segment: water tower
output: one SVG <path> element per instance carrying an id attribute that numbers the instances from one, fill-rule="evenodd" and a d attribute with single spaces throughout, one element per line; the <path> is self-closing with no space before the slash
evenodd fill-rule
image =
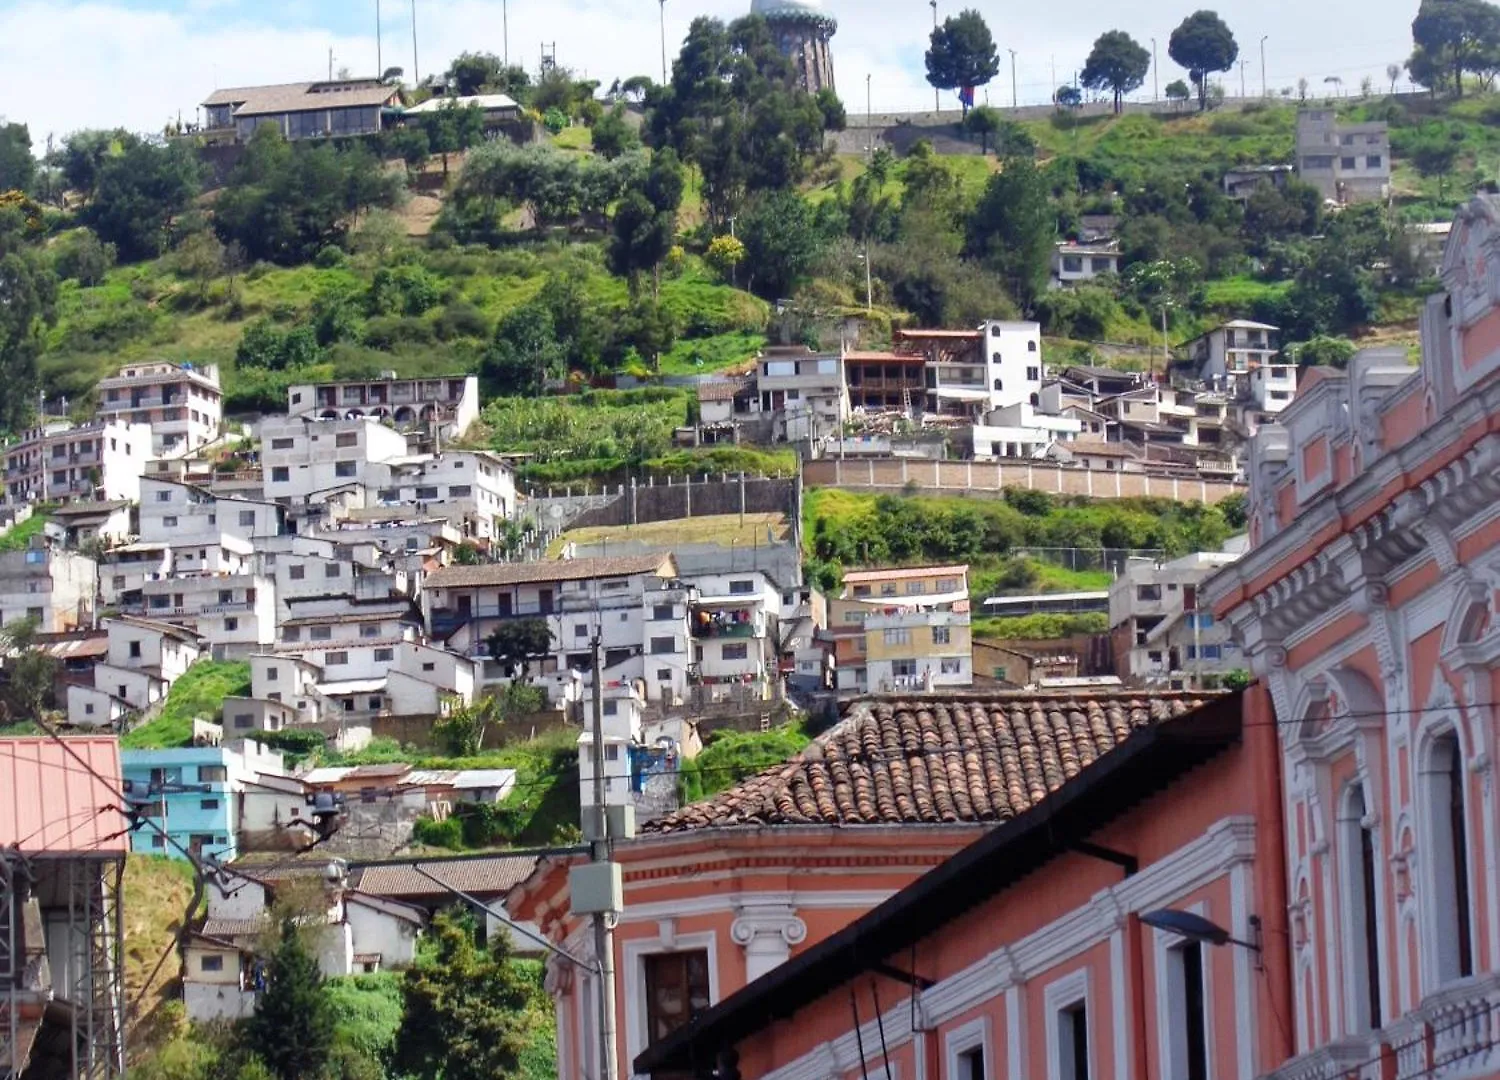
<path id="1" fill-rule="evenodd" d="M 835 88 L 830 46 L 830 40 L 837 30 L 837 21 L 822 9 L 818 0 L 753 0 L 751 14 L 761 16 L 767 21 L 772 35 L 782 52 L 792 61 L 802 86 L 810 93 Z"/>

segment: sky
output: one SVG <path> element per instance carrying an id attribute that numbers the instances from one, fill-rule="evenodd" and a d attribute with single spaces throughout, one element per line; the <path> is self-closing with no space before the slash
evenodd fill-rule
<path id="1" fill-rule="evenodd" d="M 334 67 L 357 75 L 377 72 L 377 6 L 380 2 L 381 62 L 423 74 L 443 68 L 461 50 L 504 52 L 508 35 L 510 59 L 536 71 L 542 43 L 555 44 L 558 63 L 604 83 L 638 73 L 661 77 L 660 15 L 664 12 L 669 54 L 674 54 L 692 18 L 703 13 L 730 20 L 748 9 L 744 0 L 605 0 L 0 0 L 0 118 L 27 123 L 38 149 L 83 127 L 121 127 L 140 132 L 157 131 L 174 119 L 193 120 L 195 107 L 213 88 L 326 78 L 331 49 Z M 1216 7 L 1240 42 L 1245 90 L 1254 95 L 1261 87 L 1260 38 L 1266 36 L 1266 82 L 1273 93 L 1306 77 L 1313 88 L 1356 93 L 1364 76 L 1384 86 L 1387 66 L 1408 56 L 1414 0 L 1280 0 L 1220 0 Z M 1082 65 L 1093 39 L 1104 30 L 1123 29 L 1145 44 L 1158 40 L 1161 87 L 1185 74 L 1166 56 L 1170 30 L 1196 6 L 1149 0 L 1076 0 L 1058 5 L 1027 3 L 1006 7 L 978 0 L 1002 53 L 1002 73 L 986 90 L 991 104 L 1011 103 L 1010 50 L 1015 49 L 1017 96 L 1021 104 L 1043 102 Z M 821 0 L 841 24 L 833 44 L 836 83 L 850 113 L 865 111 L 867 76 L 870 104 L 876 112 L 931 108 L 933 93 L 924 81 L 922 55 L 933 18 L 929 0 Z M 1224 77 L 1228 92 L 1238 94 L 1242 72 L 1237 68 Z M 960 0 L 937 0 L 939 17 L 957 13 Z M 1149 76 L 1140 96 L 1150 99 L 1153 82 Z M 951 94 L 944 94 L 943 108 L 957 107 Z M 411 37 L 415 2 L 416 57 Z"/>

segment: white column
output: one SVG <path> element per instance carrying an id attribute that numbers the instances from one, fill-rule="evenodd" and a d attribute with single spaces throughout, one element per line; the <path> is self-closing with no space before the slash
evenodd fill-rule
<path id="1" fill-rule="evenodd" d="M 745 949 L 747 982 L 752 981 L 789 959 L 791 947 L 805 940 L 807 931 L 805 924 L 790 905 L 757 905 L 741 908 L 731 927 L 731 938 Z"/>

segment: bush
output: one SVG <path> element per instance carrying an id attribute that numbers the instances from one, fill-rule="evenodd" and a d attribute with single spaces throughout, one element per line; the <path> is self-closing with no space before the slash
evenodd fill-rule
<path id="1" fill-rule="evenodd" d="M 416 842 L 430 846 L 457 851 L 464 849 L 463 825 L 457 817 L 451 816 L 442 821 L 438 821 L 425 817 L 418 818 L 413 824 L 413 838 Z"/>
<path id="2" fill-rule="evenodd" d="M 568 126 L 568 116 L 559 109 L 555 107 L 548 109 L 543 117 L 543 125 L 549 133 L 556 135 Z"/>
<path id="3" fill-rule="evenodd" d="M 334 269 L 342 266 L 347 262 L 347 257 L 343 249 L 335 245 L 326 245 L 319 249 L 313 260 L 316 267 L 323 269 Z"/>
<path id="4" fill-rule="evenodd" d="M 367 320 L 361 340 L 367 347 L 383 351 L 392 351 L 404 344 L 431 345 L 435 338 L 434 327 L 421 319 L 406 317 L 380 317 Z"/>
<path id="5" fill-rule="evenodd" d="M 457 300 L 447 305 L 434 322 L 433 328 L 438 338 L 445 342 L 461 338 L 488 339 L 492 332 L 492 327 L 483 312 L 469 301 Z"/>

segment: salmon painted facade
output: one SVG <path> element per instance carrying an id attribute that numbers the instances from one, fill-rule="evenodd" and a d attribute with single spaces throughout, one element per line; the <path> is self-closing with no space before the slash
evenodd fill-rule
<path id="1" fill-rule="evenodd" d="M 1255 685 L 1242 694 L 1221 695 L 1184 714 L 1156 718 L 1131 729 L 1046 797 L 1008 819 L 871 912 L 704 1012 L 633 1061 L 638 1076 L 724 1080 L 989 1080 L 1000 1077 L 1043 1080 L 1254 1079 L 1289 1056 L 1290 986 L 1284 948 L 1287 910 L 1279 857 L 1280 807 L 1275 730 L 1263 689 Z M 1163 912 L 1205 918 L 1237 940 L 1219 944 L 1190 940 L 1161 925 Z"/>
<path id="2" fill-rule="evenodd" d="M 624 907 L 615 934 L 618 1057 L 625 1077 L 636 1057 L 693 1023 L 695 1018 L 843 931 L 976 841 L 1048 801 L 1054 792 L 1154 724 L 1224 698 L 1201 694 L 1085 694 L 1008 692 L 865 700 L 853 705 L 845 719 L 791 761 L 651 824 L 640 838 L 616 843 L 614 856 L 623 869 Z M 597 1077 L 597 989 L 587 971 L 556 956 L 547 963 L 546 985 L 557 1006 L 560 1077 Z M 545 860 L 506 900 L 511 916 L 532 922 L 557 945 L 590 964 L 593 954 L 588 921 L 570 915 L 566 859 Z M 1232 813 L 1201 852 L 1228 874 L 1202 896 L 1217 916 L 1229 920 L 1237 903 L 1258 908 L 1245 894 L 1249 871 L 1226 866 L 1248 855 L 1247 825 Z M 1085 859 L 1079 866 L 1079 882 L 1115 881 L 1121 868 Z"/>
<path id="3" fill-rule="evenodd" d="M 1218 617 L 1227 620 L 1274 702 L 1283 781 L 1289 936 L 1284 943 L 1292 969 L 1294 1057 L 1274 1073 L 1287 1080 L 1353 1077 L 1407 1080 L 1500 1075 L 1500 823 L 1495 785 L 1497 695 L 1500 691 L 1500 623 L 1495 618 L 1500 571 L 1500 201 L 1482 195 L 1459 213 L 1442 263 L 1443 292 L 1427 301 L 1421 320 L 1422 362 L 1412 369 L 1401 351 L 1363 351 L 1342 372 L 1315 370 L 1306 376 L 1297 400 L 1253 441 L 1250 501 L 1251 552 L 1203 590 Z"/>

